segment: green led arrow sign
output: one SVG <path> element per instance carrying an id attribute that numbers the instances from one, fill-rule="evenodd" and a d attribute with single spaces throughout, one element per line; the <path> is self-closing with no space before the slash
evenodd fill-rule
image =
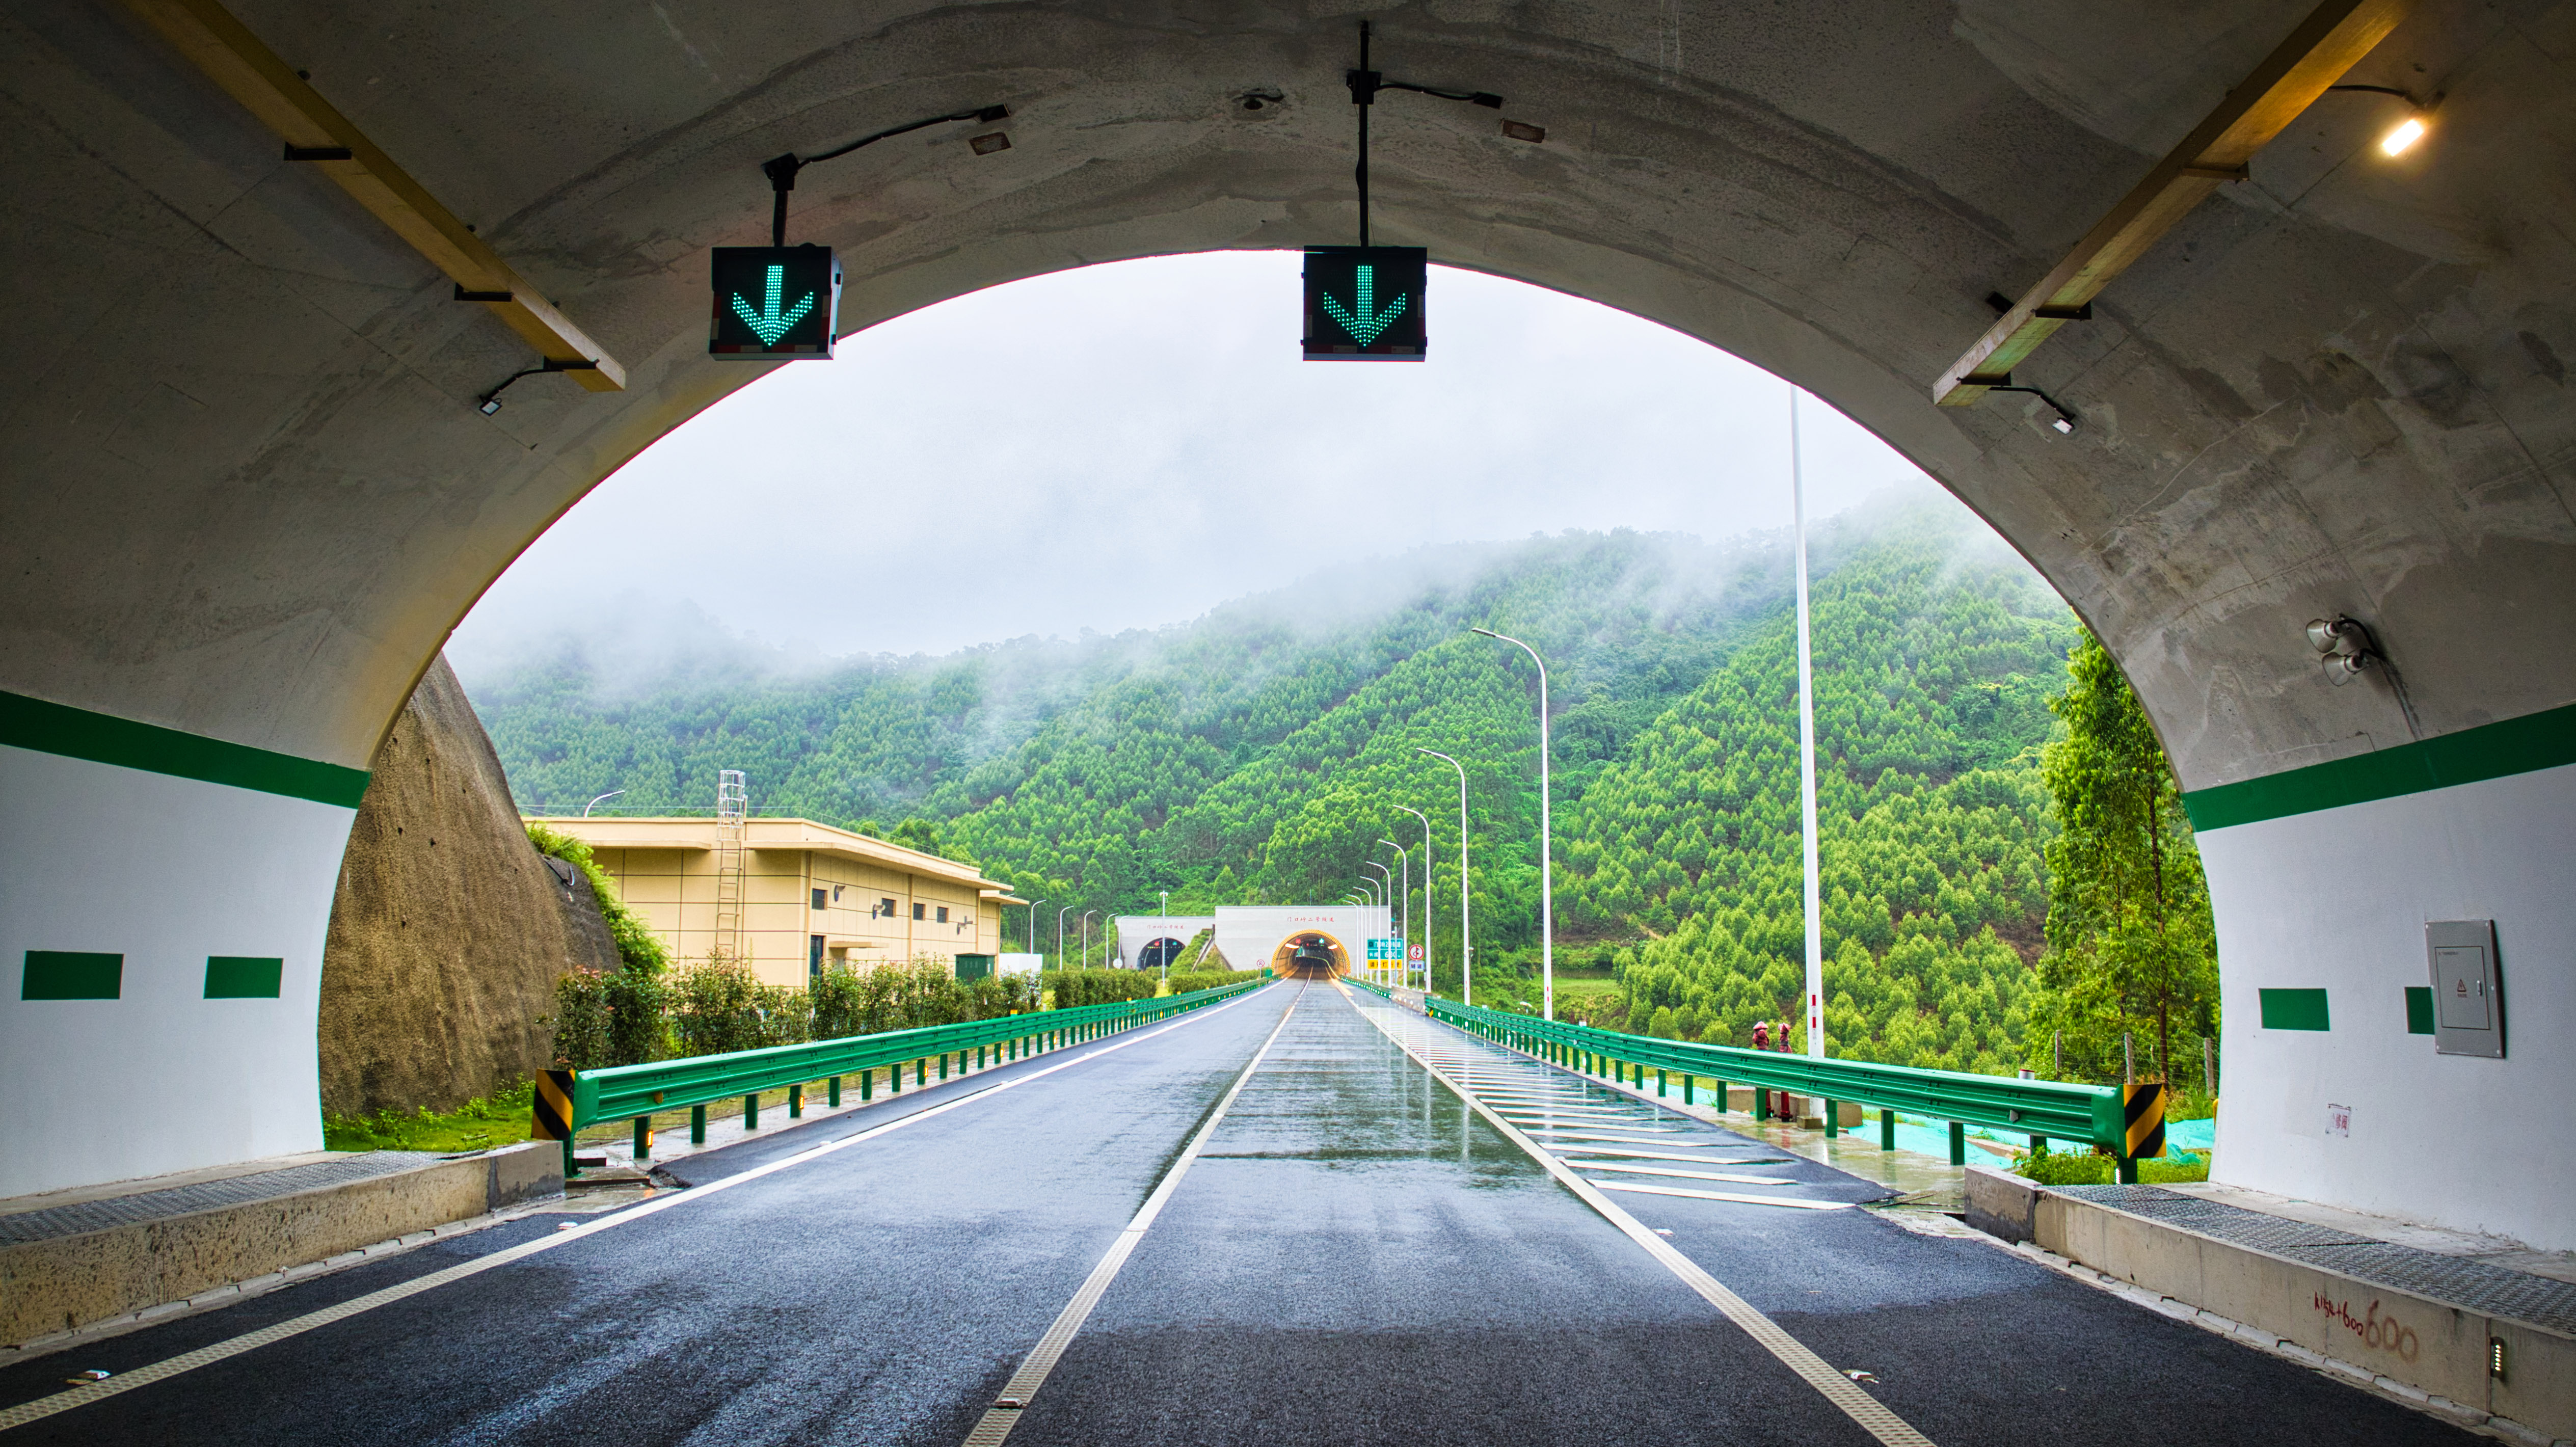
<path id="1" fill-rule="evenodd" d="M 713 300 L 708 349 L 710 357 L 755 360 L 828 358 L 832 355 L 841 277 L 836 258 L 826 247 L 715 248 L 712 259 Z"/>
<path id="2" fill-rule="evenodd" d="M 731 304 L 735 314 L 767 345 L 773 345 L 813 308 L 816 294 L 809 292 L 784 314 L 780 311 L 786 267 L 782 264 L 766 267 L 764 310 L 756 314 L 746 299 L 738 291 L 732 295 Z"/>
<path id="3" fill-rule="evenodd" d="M 1327 291 L 1321 296 L 1322 305 L 1347 333 L 1363 346 L 1373 343 L 1403 312 L 1408 297 L 1399 291 L 1385 311 L 1376 311 L 1374 303 L 1374 264 L 1361 264 L 1356 267 L 1355 300 L 1352 308 L 1347 309 Z"/>
<path id="4" fill-rule="evenodd" d="M 1423 320 L 1428 254 L 1419 247 L 1316 247 L 1305 249 L 1305 357 L 1309 360 L 1423 360 L 1427 344 Z"/>

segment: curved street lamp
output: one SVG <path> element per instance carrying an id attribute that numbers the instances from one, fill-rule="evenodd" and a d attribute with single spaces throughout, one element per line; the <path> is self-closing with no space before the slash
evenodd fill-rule
<path id="1" fill-rule="evenodd" d="M 592 808 L 599 803 L 627 792 L 624 788 L 597 796 L 589 801 L 585 806 L 581 816 L 585 819 L 591 817 Z"/>
<path id="2" fill-rule="evenodd" d="M 1034 943 L 1034 925 L 1036 914 L 1036 909 L 1044 903 L 1049 902 L 1046 898 L 1030 901 L 1027 907 L 1028 953 L 1036 954 Z"/>
<path id="3" fill-rule="evenodd" d="M 1540 738 L 1541 789 L 1542 977 L 1543 1019 L 1553 1021 L 1552 954 L 1553 930 L 1552 897 L 1552 833 L 1550 811 L 1550 755 L 1547 672 L 1543 659 L 1529 644 L 1489 629 L 1475 628 L 1470 631 L 1520 647 L 1537 665 L 1539 677 L 1538 719 Z"/>
<path id="4" fill-rule="evenodd" d="M 1410 878 L 1409 853 L 1404 847 L 1389 839 L 1382 839 L 1376 842 L 1397 850 L 1402 866 L 1402 877 L 1398 892 L 1398 901 L 1403 914 L 1403 927 L 1397 931 L 1397 938 L 1409 939 Z"/>
<path id="5" fill-rule="evenodd" d="M 1423 829 L 1423 850 L 1425 857 L 1425 928 L 1422 944 L 1424 952 L 1423 987 L 1426 996 L 1430 990 L 1432 961 L 1429 948 L 1430 939 L 1434 931 L 1433 888 L 1434 872 L 1431 832 L 1427 817 L 1420 811 L 1399 804 L 1393 806 L 1419 819 Z"/>
<path id="6" fill-rule="evenodd" d="M 1460 845 L 1462 1003 L 1472 1005 L 1472 950 L 1469 871 L 1467 782 L 1463 767 L 1453 756 L 1418 746 L 1416 751 L 1451 763 L 1458 776 L 1461 838 Z"/>
<path id="7" fill-rule="evenodd" d="M 1069 904 L 1060 908 L 1056 924 L 1057 967 L 1060 971 L 1063 965 L 1064 943 L 1064 926 L 1063 917 L 1065 913 L 1073 909 L 1073 905 Z"/>
<path id="8" fill-rule="evenodd" d="M 1094 909 L 1088 909 L 1078 918 L 1081 930 L 1081 958 L 1084 963 L 1083 967 L 1087 969 L 1088 943 L 1088 928 L 1090 920 L 1101 911 Z"/>

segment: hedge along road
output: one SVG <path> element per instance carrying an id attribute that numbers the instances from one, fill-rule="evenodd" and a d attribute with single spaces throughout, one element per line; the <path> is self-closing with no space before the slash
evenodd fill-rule
<path id="1" fill-rule="evenodd" d="M 661 1197 L 548 1250 L 7 1433 L 15 1441 L 793 1442 L 962 1443 L 979 1428 L 1054 1321 L 1079 1325 L 1009 1423 L 1009 1447 L 1104 1442 L 1876 1442 L 1855 1419 L 1423 1067 L 1500 1098 L 1531 1085 L 1510 1053 L 1331 987 L 1281 986 L 1066 1060 L 1044 1058 L 924 1092 L 901 1121 L 839 1118 L 680 1163 L 702 1188 Z M 1616 1204 L 1833 1368 L 1869 1368 L 1874 1398 L 1944 1447 L 2012 1439 L 2130 1440 L 2150 1434 L 2269 1445 L 2329 1425 L 2340 1444 L 2466 1440 L 2467 1434 L 2071 1282 L 1982 1243 L 1918 1237 L 1858 1209 L 1805 1210 L 1628 1193 Z M 41 1398 L 82 1365 L 123 1372 L 550 1234 L 555 1217 L 481 1233 L 245 1304 L 0 1371 L 0 1404 Z M 1624 1108 L 1673 1149 L 1771 1157 L 1768 1148 L 1594 1092 L 1570 1117 Z M 1869 1185 L 1808 1162 L 1729 1168 L 1778 1177 L 1781 1193 L 1840 1205 L 1872 1195 Z M 1495 1110 L 1520 1122 L 1547 1112 L 1524 1102 Z M 1572 1081 L 1540 1070 L 1542 1094 Z"/>

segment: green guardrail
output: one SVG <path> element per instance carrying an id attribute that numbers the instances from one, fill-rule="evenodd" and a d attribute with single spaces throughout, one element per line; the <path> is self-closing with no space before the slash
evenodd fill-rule
<path id="1" fill-rule="evenodd" d="M 790 1118 L 802 1116 L 803 1086 L 814 1081 L 828 1082 L 827 1105 L 840 1106 L 843 1076 L 858 1075 L 861 1100 L 871 1099 L 876 1070 L 887 1069 L 889 1092 L 901 1091 L 905 1065 L 913 1066 L 916 1088 L 929 1082 L 934 1061 L 938 1080 L 948 1079 L 952 1057 L 960 1074 L 1070 1046 L 1230 1000 L 1268 983 L 1258 980 L 1185 994 L 1057 1010 L 1030 1011 L 976 1021 L 642 1064 L 549 1074 L 556 1091 L 539 1090 L 540 1133 L 560 1127 L 567 1179 L 575 1177 L 573 1133 L 602 1121 L 633 1118 L 635 1161 L 649 1160 L 650 1115 L 690 1107 L 692 1144 L 705 1143 L 707 1104 L 741 1096 L 746 1129 L 758 1129 L 759 1092 L 786 1086 Z M 548 1121 L 550 1094 L 569 1105 L 568 1120 Z"/>
<path id="2" fill-rule="evenodd" d="M 1715 1083 L 1719 1111 L 1726 1111 L 1728 1084 L 1752 1086 L 1756 1119 L 1769 1116 L 1766 1089 L 1822 1098 L 1827 1136 L 1840 1134 L 1838 1102 L 1880 1109 L 1881 1146 L 1894 1150 L 1897 1111 L 1949 1122 L 1950 1164 L 1965 1164 L 1965 1126 L 2000 1128 L 2029 1135 L 2034 1148 L 2051 1138 L 2100 1147 L 2119 1157 L 2119 1179 L 2135 1182 L 2136 1162 L 2125 1154 L 2125 1114 L 2121 1092 L 2114 1087 L 2010 1078 L 1778 1053 L 1639 1036 L 1433 998 L 1426 1002 L 1431 1017 L 1566 1068 L 1644 1087 L 1646 1070 L 1656 1071 L 1656 1092 L 1663 1095 L 1678 1073 L 1685 1103 L 1693 1102 L 1698 1079 Z"/>

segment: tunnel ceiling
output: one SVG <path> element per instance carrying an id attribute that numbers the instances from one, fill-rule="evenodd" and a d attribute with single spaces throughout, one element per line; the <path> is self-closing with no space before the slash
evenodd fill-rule
<path id="1" fill-rule="evenodd" d="M 1009 150 L 972 156 L 960 127 L 934 128 L 804 173 L 789 237 L 840 249 L 847 329 L 1025 275 L 1144 254 L 1353 240 L 1348 66 L 1359 12 L 1289 5 L 319 4 L 239 3 L 234 12 L 627 367 L 622 394 L 534 377 L 487 419 L 472 400 L 531 359 L 523 343 L 310 168 L 122 7 L 24 2 L 6 11 L 6 248 L 21 342 L 6 359 L 9 568 L 0 595 L 0 689 L 359 767 L 454 623 L 523 546 L 604 475 L 759 369 L 704 360 L 707 248 L 766 239 L 764 160 L 964 105 L 1009 104 Z M 2369 149 L 2387 115 L 2364 97 L 2328 97 L 2020 371 L 2085 418 L 2074 438 L 2051 432 L 2028 397 L 1939 410 L 1928 386 L 1993 319 L 1984 297 L 2025 289 L 2307 11 L 2303 4 L 1850 1 L 1789 6 L 1411 5 L 1376 11 L 1379 66 L 1404 79 L 1498 91 L 1545 144 L 1504 138 L 1491 111 L 1401 95 L 1381 102 L 1375 156 L 1378 239 L 1625 308 L 1721 346 L 1821 394 L 1951 486 L 2042 569 L 2128 665 L 2191 788 L 2405 741 L 2410 728 L 2382 679 L 2326 688 L 2299 633 L 2309 616 L 2348 610 L 2380 631 L 2429 735 L 2568 702 L 2576 419 L 2565 369 L 2576 353 L 2576 6 L 2424 4 L 2347 79 L 2445 92 L 2435 137 L 2398 163 Z M 1015 362 L 999 354 L 973 383 L 1006 400 Z"/>

